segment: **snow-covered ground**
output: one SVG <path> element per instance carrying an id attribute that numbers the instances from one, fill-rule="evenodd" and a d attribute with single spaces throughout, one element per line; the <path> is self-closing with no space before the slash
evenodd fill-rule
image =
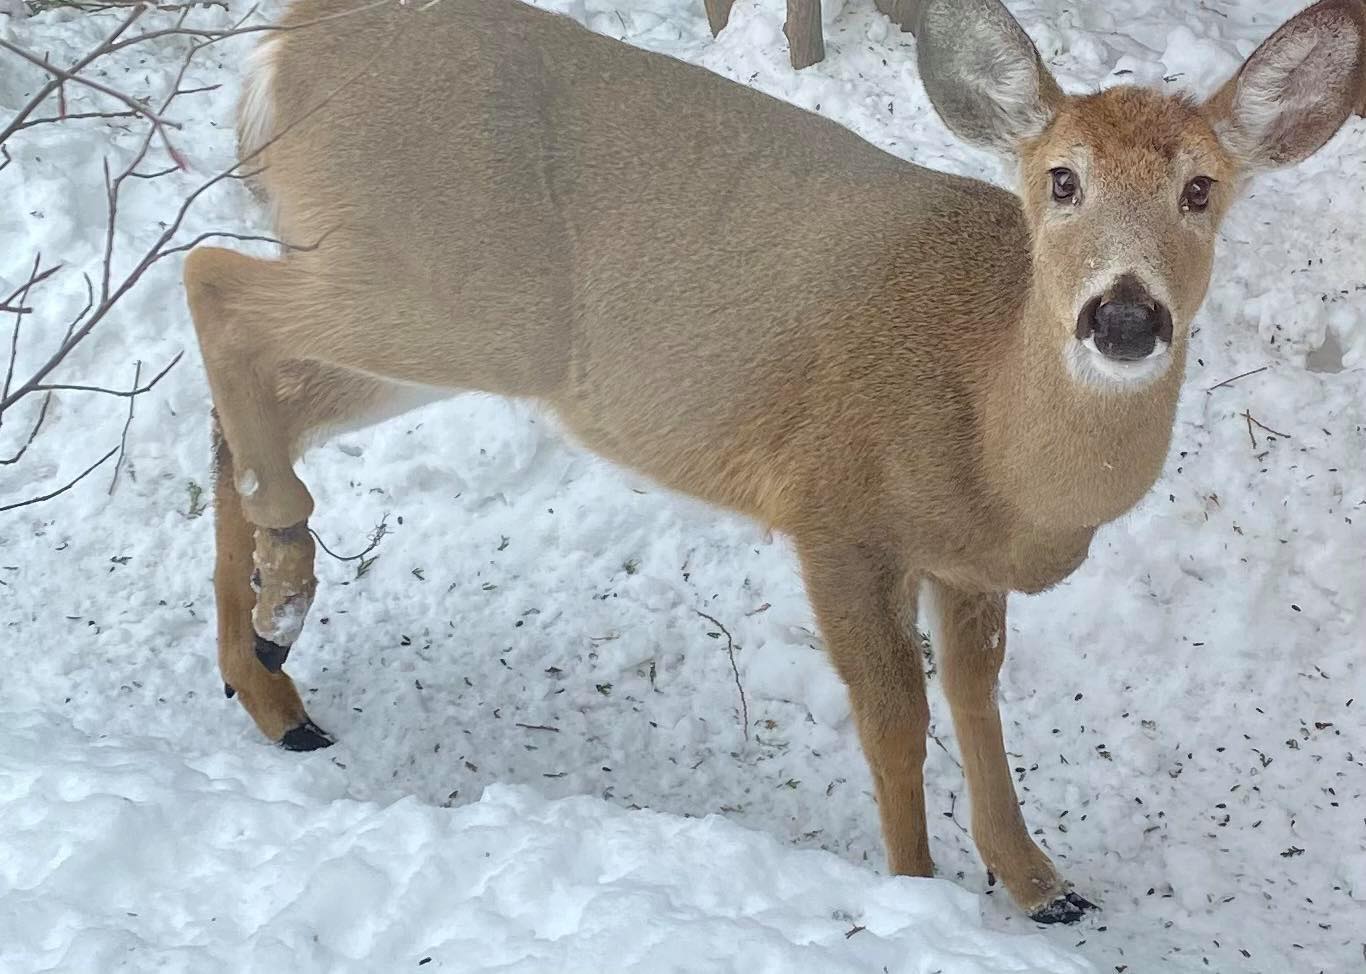
<path id="1" fill-rule="evenodd" d="M 1001 700 L 1026 815 L 1057 862 L 1104 911 L 1075 928 L 1038 930 L 989 889 L 968 837 L 954 737 L 940 700 L 926 777 L 940 880 L 886 879 L 870 783 L 839 683 L 821 653 L 788 545 L 750 524 L 676 497 L 566 445 L 531 410 L 483 397 L 458 398 L 317 449 L 304 463 L 322 538 L 342 555 L 359 551 L 382 519 L 388 529 L 367 569 L 321 557 L 319 601 L 290 666 L 317 721 L 341 738 L 337 748 L 303 756 L 269 748 L 219 687 L 214 656 L 210 522 L 198 493 L 208 484 L 207 395 L 173 261 L 152 271 L 60 377 L 121 385 L 186 348 L 187 358 L 137 406 L 118 487 L 110 497 L 108 468 L 49 504 L 0 515 L 0 970 L 404 970 L 502 970 L 1050 972 L 1339 972 L 1360 969 L 1366 937 L 1366 619 L 1366 121 L 1355 118 L 1323 152 L 1294 171 L 1261 178 L 1226 222 L 1166 474 L 1141 508 L 1097 537 L 1091 560 L 1057 591 L 1015 600 Z M 798 75 L 787 66 L 780 0 L 739 0 L 728 32 L 712 42 L 699 0 L 539 0 L 631 43 L 666 51 L 839 119 L 888 150 L 932 166 L 1009 182 L 1002 166 L 957 144 L 932 114 L 916 76 L 912 45 L 862 0 L 827 4 L 827 61 Z M 1135 80 L 1207 92 L 1298 5 L 1294 0 L 1022 0 L 1010 3 L 1069 90 Z M 19 372 L 45 357 L 86 296 L 80 272 L 97 270 L 104 232 L 101 158 L 120 162 L 141 137 L 139 125 L 76 120 L 19 134 L 0 185 L 0 294 L 25 277 L 37 252 L 66 262 L 21 336 Z M 177 143 L 194 171 L 131 187 L 116 242 L 126 256 L 150 243 L 182 194 L 232 159 L 231 114 L 246 43 L 208 50 L 183 85 L 223 85 L 179 102 Z M 0 503 L 61 485 L 120 440 L 125 403 L 64 393 L 23 464 L 0 468 Z M 3 35 L 66 65 L 112 26 L 110 16 L 57 11 L 19 22 L 0 15 Z M 166 91 L 183 48 L 169 42 L 108 63 L 101 79 L 137 95 Z M 237 184 L 203 197 L 186 228 L 261 232 L 265 214 Z M 0 122 L 21 105 L 39 75 L 0 52 Z M 730 632 L 752 726 L 747 743 L 725 635 L 705 612 Z M 195 16 L 222 25 L 247 11 L 235 2 Z M 14 452 L 23 418 L 0 429 L 0 456 Z M 70 86 L 71 112 L 97 103 Z"/>

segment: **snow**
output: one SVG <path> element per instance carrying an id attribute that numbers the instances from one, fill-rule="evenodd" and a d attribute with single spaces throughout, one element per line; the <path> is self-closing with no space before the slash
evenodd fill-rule
<path id="1" fill-rule="evenodd" d="M 1043 938 L 985 930 L 975 896 L 942 881 L 879 878 L 826 852 L 797 850 L 714 815 L 699 819 L 623 809 L 591 796 L 550 801 L 525 786 L 490 785 L 479 801 L 449 810 L 408 797 L 383 805 L 346 798 L 345 773 L 327 761 L 306 762 L 302 772 L 225 754 L 188 761 L 164 743 L 135 738 L 95 741 L 62 722 L 26 717 L 9 723 L 0 760 L 8 826 L 0 836 L 0 873 L 10 891 L 0 915 L 0 941 L 24 970 L 225 972 L 450 970 L 522 972 L 685 971 L 962 972 L 966 974 L 1083 974 L 1093 969 L 1050 946 Z"/>
<path id="2" fill-rule="evenodd" d="M 268 747 L 220 687 L 214 654 L 211 525 L 198 492 L 208 484 L 208 395 L 173 261 L 152 271 L 59 377 L 120 385 L 187 349 L 186 359 L 137 406 L 116 491 L 106 469 L 50 503 L 0 516 L 0 970 L 401 970 L 431 956 L 430 969 L 580 970 L 1343 971 L 1360 966 L 1366 914 L 1364 541 L 1366 490 L 1366 122 L 1355 118 L 1323 151 L 1297 169 L 1258 178 L 1225 224 L 1164 477 L 1137 511 L 1099 534 L 1088 563 L 1054 592 L 1012 600 L 1000 699 L 1025 815 L 1058 864 L 1103 911 L 1077 928 L 1038 930 L 991 889 L 970 843 L 952 728 L 932 677 L 935 740 L 926 769 L 937 881 L 886 879 L 872 790 L 839 682 L 823 656 L 788 543 L 570 448 L 535 411 L 481 396 L 460 397 L 318 447 L 300 470 L 319 502 L 313 525 L 334 552 L 355 554 L 383 518 L 389 530 L 365 569 L 320 555 L 318 603 L 289 664 L 313 715 L 341 743 L 304 757 Z M 1006 166 L 959 145 L 932 114 L 916 76 L 912 43 L 862 0 L 827 16 L 827 61 L 798 75 L 787 65 L 779 0 L 742 0 L 716 42 L 695 0 L 542 0 L 617 38 L 686 58 L 840 120 L 880 146 L 923 164 L 1010 184 Z M 1133 80 L 1209 92 L 1298 4 L 1292 0 L 1023 1 L 1010 3 L 1068 91 Z M 19 342 L 20 372 L 42 360 L 83 302 L 104 241 L 101 158 L 126 159 L 140 128 L 77 120 L 19 134 L 1 189 L 0 285 L 7 294 L 39 252 L 66 263 Z M 232 111 L 248 44 L 209 51 L 183 84 L 223 86 L 179 103 L 177 142 L 194 171 L 131 187 L 117 238 L 121 267 L 153 239 L 183 193 L 232 160 Z M 61 486 L 120 440 L 126 404 L 63 393 L 22 465 L 0 468 L 0 503 Z M 66 64 L 111 27 L 110 17 L 57 10 L 18 22 L 0 15 L 4 35 Z M 185 230 L 262 231 L 266 214 L 239 185 L 223 185 L 200 200 Z M 169 42 L 108 65 L 102 79 L 142 96 L 170 85 L 183 46 Z M 38 73 L 0 55 L 0 118 L 20 106 Z M 39 404 L 0 431 L 0 455 L 12 454 Z M 701 611 L 726 627 L 747 698 L 748 741 L 726 637 Z M 221 25 L 246 11 L 235 3 L 195 15 Z M 71 86 L 72 112 L 100 103 Z"/>

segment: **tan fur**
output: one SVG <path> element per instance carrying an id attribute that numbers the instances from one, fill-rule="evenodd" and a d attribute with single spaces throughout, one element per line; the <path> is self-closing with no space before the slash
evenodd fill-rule
<path id="1" fill-rule="evenodd" d="M 926 587 L 973 802 L 973 830 L 986 861 L 1026 910 L 1056 902 L 1067 886 L 1028 835 L 1011 784 L 993 692 L 1004 649 L 1005 594 L 1056 585 L 1084 560 L 1095 529 L 1134 505 L 1159 474 L 1168 447 L 1190 323 L 1207 287 L 1216 226 L 1240 178 L 1202 106 L 1133 88 L 1067 99 L 1046 75 L 1037 79 L 1048 127 L 1021 147 L 1021 198 L 980 182 L 922 169 L 881 152 L 836 124 L 682 63 L 591 34 L 568 21 L 506 0 L 446 0 L 427 9 L 395 6 L 275 36 L 268 99 L 249 98 L 240 130 L 260 155 L 282 238 L 316 247 L 272 261 L 201 247 L 186 262 L 186 287 L 227 445 L 219 456 L 220 637 L 225 674 L 264 733 L 275 739 L 304 718 L 295 695 L 245 656 L 251 605 L 243 574 L 252 525 L 270 549 L 257 618 L 280 608 L 271 585 L 302 592 L 312 575 L 277 558 L 313 509 L 291 462 L 319 429 L 363 422 L 406 405 L 404 388 L 473 389 L 539 401 L 586 447 L 675 489 L 766 522 L 792 536 L 831 657 L 846 683 L 873 775 L 893 871 L 930 873 L 922 778 L 928 709 L 916 642 L 904 621 Z M 1168 363 L 1148 381 L 1121 382 L 1075 372 L 1077 307 L 1136 267 L 1169 305 L 1176 325 Z M 1081 172 L 1089 203 L 1070 214 L 1051 201 L 1048 168 L 1066 163 Z M 1178 207 L 1183 185 L 1198 173 L 1219 179 L 1207 215 L 1186 218 Z M 296 0 L 284 23 L 303 23 L 337 8 L 326 0 Z"/>

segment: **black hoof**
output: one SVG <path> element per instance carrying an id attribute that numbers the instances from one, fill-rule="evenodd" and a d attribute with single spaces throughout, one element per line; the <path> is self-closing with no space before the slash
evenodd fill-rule
<path id="1" fill-rule="evenodd" d="M 281 646 L 258 635 L 254 639 L 255 655 L 265 668 L 272 673 L 280 673 L 291 649 L 286 646 Z"/>
<path id="2" fill-rule="evenodd" d="M 1031 914 L 1031 919 L 1040 924 L 1071 924 L 1080 920 L 1086 913 L 1098 909 L 1095 905 L 1074 892 L 1068 892 Z"/>
<path id="3" fill-rule="evenodd" d="M 286 732 L 280 742 L 281 746 L 288 750 L 300 752 L 318 750 L 332 746 L 335 742 L 329 735 L 310 720 L 306 719 L 304 723 Z"/>
<path id="4" fill-rule="evenodd" d="M 236 695 L 236 690 L 230 685 L 224 682 L 224 693 L 226 698 L 231 699 Z"/>

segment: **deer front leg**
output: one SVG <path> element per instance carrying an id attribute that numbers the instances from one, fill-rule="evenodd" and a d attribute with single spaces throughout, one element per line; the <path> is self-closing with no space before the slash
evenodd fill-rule
<path id="1" fill-rule="evenodd" d="M 908 606 L 903 574 L 876 553 L 854 545 L 799 545 L 807 590 L 834 665 L 847 686 L 858 733 L 873 777 L 890 871 L 898 875 L 929 876 L 933 873 L 926 826 L 923 775 L 929 715 L 920 650 L 904 621 L 914 618 L 914 600 Z"/>
<path id="2" fill-rule="evenodd" d="M 1095 906 L 1070 890 L 1049 859 L 1031 839 L 1021 813 L 1005 751 L 996 694 L 999 671 L 1005 655 L 1005 594 L 967 594 L 928 580 L 926 605 L 931 624 L 932 640 L 957 733 L 971 804 L 971 832 L 984 863 L 1001 881 L 1016 903 L 1039 923 L 1074 922 Z"/>

